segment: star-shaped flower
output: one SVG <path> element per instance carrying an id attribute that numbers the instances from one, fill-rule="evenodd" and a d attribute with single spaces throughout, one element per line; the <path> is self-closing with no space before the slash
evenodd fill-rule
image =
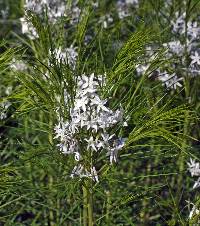
<path id="1" fill-rule="evenodd" d="M 89 139 L 85 139 L 86 142 L 87 140 L 88 145 L 87 146 L 87 150 L 91 149 L 90 148 L 90 146 L 93 150 L 97 151 L 96 144 L 96 142 L 92 136 L 91 135 Z"/>
<path id="2" fill-rule="evenodd" d="M 196 65 L 200 65 L 200 56 L 196 50 L 193 56 L 192 54 L 190 57 L 192 59 L 191 64 L 192 65 L 196 63 L 198 64 Z"/>

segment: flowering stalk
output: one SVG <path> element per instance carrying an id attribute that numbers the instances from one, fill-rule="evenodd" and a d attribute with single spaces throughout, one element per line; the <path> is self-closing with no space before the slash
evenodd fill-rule
<path id="1" fill-rule="evenodd" d="M 96 164 L 99 160 L 99 156 L 106 152 L 110 160 L 110 165 L 117 161 L 118 152 L 123 148 L 125 140 L 126 139 L 118 138 L 115 133 L 110 134 L 111 132 L 117 125 L 126 126 L 126 123 L 123 122 L 123 113 L 122 109 L 114 111 L 110 109 L 106 106 L 108 100 L 102 100 L 98 93 L 100 88 L 105 84 L 103 76 L 96 76 L 92 74 L 89 76 L 83 75 L 78 78 L 76 94 L 74 100 L 74 104 L 69 109 L 69 118 L 66 122 L 58 113 L 58 124 L 55 128 L 56 137 L 55 138 L 60 140 L 60 144 L 57 145 L 62 153 L 69 155 L 69 154 L 74 155 L 75 163 L 76 163 L 71 173 L 71 178 L 79 177 L 83 182 L 83 218 L 84 225 L 88 225 L 90 226 L 94 225 L 93 218 L 93 184 L 99 182 L 98 170 L 96 168 Z M 71 99 L 71 96 L 65 92 L 65 102 Z M 60 107 L 57 112 L 57 113 L 62 110 Z M 114 131 L 118 131 L 116 127 Z"/>

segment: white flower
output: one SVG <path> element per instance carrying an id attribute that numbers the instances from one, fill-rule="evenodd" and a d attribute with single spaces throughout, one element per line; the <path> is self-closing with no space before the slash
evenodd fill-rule
<path id="1" fill-rule="evenodd" d="M 6 95 L 10 95 L 12 91 L 13 87 L 11 86 L 7 86 L 5 92 Z"/>
<path id="2" fill-rule="evenodd" d="M 175 33 L 179 33 L 177 34 L 183 35 L 185 34 L 185 30 L 187 26 L 187 38 L 193 41 L 193 40 L 197 39 L 200 33 L 200 27 L 198 27 L 198 25 L 196 21 L 192 22 L 193 21 L 188 21 L 186 26 L 186 13 L 184 13 L 180 16 L 178 16 L 178 12 L 177 11 L 176 16 L 177 17 L 176 21 L 173 21 L 172 23 L 173 29 L 171 30 Z"/>
<path id="3" fill-rule="evenodd" d="M 173 20 L 172 23 L 173 29 L 171 30 L 175 33 L 184 34 L 185 30 L 185 21 L 186 13 L 184 13 L 180 16 L 178 18 L 178 14 L 180 13 L 176 12 L 176 16 L 177 18 L 175 22 Z"/>
<path id="4" fill-rule="evenodd" d="M 105 104 L 107 103 L 107 100 L 102 100 L 98 97 L 100 96 L 94 96 L 93 100 L 92 98 L 91 100 L 91 104 L 92 106 L 96 105 L 97 107 L 97 113 L 99 113 L 102 109 L 102 111 L 109 112 L 109 110 L 106 106 L 105 108 Z"/>
<path id="5" fill-rule="evenodd" d="M 123 19 L 129 16 L 130 16 L 130 15 L 127 10 L 122 9 L 118 8 L 118 15 L 120 19 Z"/>
<path id="6" fill-rule="evenodd" d="M 82 164 L 78 164 L 78 165 L 73 168 L 75 169 L 73 169 L 71 174 L 70 177 L 74 178 L 75 176 L 79 176 L 81 178 L 85 177 L 90 178 L 94 181 L 97 182 L 99 182 L 98 175 L 96 170 L 94 166 L 92 168 L 91 166 L 90 173 L 87 169 L 86 170 Z"/>
<path id="7" fill-rule="evenodd" d="M 188 20 L 187 27 L 187 32 L 188 36 L 192 39 L 190 40 L 194 40 L 198 38 L 200 33 L 200 27 L 198 27 L 198 25 L 196 21 L 193 22 L 189 21 Z"/>
<path id="8" fill-rule="evenodd" d="M 36 30 L 31 23 L 27 21 L 25 17 L 21 18 L 20 19 L 22 27 L 22 32 L 23 34 L 27 34 L 27 36 L 31 39 L 33 39 L 38 38 L 38 34 L 37 34 Z"/>
<path id="9" fill-rule="evenodd" d="M 168 47 L 171 52 L 178 55 L 179 56 L 181 56 L 184 52 L 184 47 L 180 42 L 178 39 L 177 41 L 173 41 L 166 43 L 163 44 L 164 47 Z"/>
<path id="10" fill-rule="evenodd" d="M 117 3 L 117 10 L 119 19 L 123 19 L 129 16 L 130 16 L 129 10 L 128 9 L 126 3 L 119 1 Z"/>
<path id="11" fill-rule="evenodd" d="M 66 51 L 62 51 L 61 47 L 60 47 L 56 49 L 55 49 L 53 53 L 54 55 L 55 53 L 55 57 L 58 62 L 59 63 L 63 63 L 61 62 L 65 61 L 66 57 Z"/>
<path id="12" fill-rule="evenodd" d="M 14 58 L 13 57 L 11 64 L 10 63 L 10 68 L 14 70 L 15 71 L 23 71 L 27 70 L 28 67 L 27 66 L 22 60 L 17 60 Z"/>
<path id="13" fill-rule="evenodd" d="M 75 100 L 75 104 L 74 111 L 76 111 L 80 109 L 82 109 L 84 113 L 86 111 L 86 107 L 88 103 L 88 99 L 87 96 L 83 96 L 81 99 L 77 99 Z"/>
<path id="14" fill-rule="evenodd" d="M 56 124 L 54 131 L 55 129 L 56 136 L 53 138 L 60 138 L 61 141 L 65 140 L 66 136 L 66 130 L 69 125 L 68 121 L 67 123 L 66 121 L 65 123 L 61 121 L 57 126 Z"/>
<path id="15" fill-rule="evenodd" d="M 136 71 L 139 76 L 145 74 L 148 68 L 149 68 L 149 64 L 145 65 L 139 64 L 141 65 L 136 65 Z"/>
<path id="16" fill-rule="evenodd" d="M 192 203 L 188 203 L 191 204 L 193 206 L 189 214 L 189 219 L 193 219 L 191 218 L 195 215 L 199 215 L 200 213 L 199 209 L 197 209 L 196 205 Z"/>
<path id="17" fill-rule="evenodd" d="M 81 9 L 78 7 L 74 5 L 73 5 L 71 9 L 69 11 L 69 15 L 71 11 L 71 13 L 70 24 L 74 25 L 78 23 L 81 13 Z"/>
<path id="18" fill-rule="evenodd" d="M 200 178 L 198 178 L 197 181 L 196 180 L 193 186 L 193 189 L 200 187 Z"/>
<path id="19" fill-rule="evenodd" d="M 78 175 L 79 177 L 83 177 L 86 175 L 84 174 L 83 173 L 84 167 L 80 164 L 76 166 L 75 166 L 73 170 L 72 169 L 71 177 L 74 178 L 74 176 Z"/>
<path id="20" fill-rule="evenodd" d="M 84 94 L 82 95 L 84 95 L 88 93 L 93 93 L 97 91 L 98 82 L 96 81 L 94 81 L 94 73 L 93 73 L 89 76 L 87 76 L 83 75 L 79 81 L 78 86 L 79 84 L 80 90 L 78 91 L 82 90 L 82 92 L 80 92 L 80 95 Z"/>
<path id="21" fill-rule="evenodd" d="M 106 133 L 102 133 L 101 135 L 102 139 L 99 139 L 97 146 L 98 149 L 102 149 L 101 148 L 108 150 L 109 152 L 111 148 L 110 144 L 114 141 L 114 138 L 115 134 L 110 135 Z"/>
<path id="22" fill-rule="evenodd" d="M 6 119 L 7 117 L 7 111 L 10 106 L 11 106 L 11 102 L 7 101 L 3 101 L 5 102 L 0 103 L 0 120 Z"/>
<path id="23" fill-rule="evenodd" d="M 191 64 L 191 65 L 195 64 L 200 65 L 200 56 L 198 52 L 196 51 L 195 50 L 194 55 L 191 55 L 190 58 L 192 59 Z"/>
<path id="24" fill-rule="evenodd" d="M 73 46 L 72 44 L 69 48 L 63 49 L 60 47 L 55 49 L 52 54 L 54 55 L 59 64 L 63 63 L 67 63 L 70 67 L 71 68 L 74 70 L 76 66 L 76 63 L 78 55 L 77 50 L 76 52 L 77 47 L 73 47 Z M 51 51 L 49 50 L 50 55 L 51 55 Z"/>
<path id="25" fill-rule="evenodd" d="M 92 120 L 92 119 L 89 121 L 85 122 L 85 126 L 87 127 L 87 130 L 92 129 L 93 129 L 93 132 L 94 130 L 97 134 L 98 129 L 98 125 L 96 121 L 97 120 Z"/>
<path id="26" fill-rule="evenodd" d="M 98 175 L 96 170 L 94 166 L 91 168 L 91 175 L 93 180 L 97 182 L 99 182 Z"/>
<path id="27" fill-rule="evenodd" d="M 78 55 L 77 50 L 76 52 L 77 48 L 78 47 L 73 47 L 73 45 L 72 45 L 68 48 L 66 48 L 66 52 L 67 62 L 73 70 L 74 69 L 75 69 L 77 59 Z"/>
<path id="28" fill-rule="evenodd" d="M 47 2 L 45 0 L 45 2 L 42 0 L 39 2 L 32 0 L 25 0 L 24 8 L 28 10 L 33 11 L 38 14 L 39 13 L 41 13 L 43 4 Z"/>
<path id="29" fill-rule="evenodd" d="M 195 176 L 200 176 L 200 166 L 199 162 L 197 162 L 191 158 L 190 157 L 190 162 L 187 163 L 189 172 L 190 172 L 192 177 Z"/>
<path id="30" fill-rule="evenodd" d="M 99 23 L 102 23 L 103 24 L 103 28 L 107 29 L 110 24 L 112 24 L 113 20 L 113 18 L 108 14 L 105 15 L 100 17 Z"/>
<path id="31" fill-rule="evenodd" d="M 187 163 L 189 172 L 190 172 L 192 177 L 194 176 L 198 176 L 199 177 L 195 183 L 193 187 L 194 189 L 198 187 L 200 187 L 200 166 L 199 162 L 194 162 L 196 161 L 190 158 L 190 162 Z"/>
<path id="32" fill-rule="evenodd" d="M 168 88 L 177 89 L 177 87 L 182 87 L 182 84 L 178 82 L 184 79 L 182 78 L 178 78 L 175 74 L 174 72 L 172 75 L 169 75 L 166 71 L 162 73 L 159 73 L 159 75 L 158 79 L 163 82 L 164 85 Z"/>
<path id="33" fill-rule="evenodd" d="M 96 149 L 97 143 L 91 135 L 89 139 L 86 139 L 85 137 L 85 141 L 87 141 L 88 145 L 87 146 L 87 150 L 89 150 L 91 148 L 96 151 L 97 151 L 97 147 Z"/>
<path id="34" fill-rule="evenodd" d="M 7 115 L 5 111 L 1 111 L 0 114 L 0 120 L 6 119 L 7 117 Z"/>
<path id="35" fill-rule="evenodd" d="M 101 136 L 102 137 L 104 142 L 107 143 L 116 135 L 114 134 L 110 135 L 105 133 L 102 133 Z"/>
<path id="36" fill-rule="evenodd" d="M 122 149 L 124 147 L 125 143 L 125 139 L 121 139 L 123 138 L 116 140 L 115 139 L 114 146 L 114 147 L 110 149 L 110 163 L 113 164 L 113 162 L 117 162 L 118 151 Z"/>
<path id="37" fill-rule="evenodd" d="M 200 68 L 199 67 L 195 67 L 197 66 L 193 64 L 193 65 L 190 64 L 189 68 L 184 68 L 184 70 L 189 72 L 190 76 L 194 77 L 200 74 Z"/>

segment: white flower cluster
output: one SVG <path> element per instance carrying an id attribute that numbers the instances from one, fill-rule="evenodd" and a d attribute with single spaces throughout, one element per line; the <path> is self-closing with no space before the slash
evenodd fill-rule
<path id="1" fill-rule="evenodd" d="M 156 70 L 148 76 L 150 77 L 154 75 L 154 74 L 156 75 L 156 79 L 162 82 L 162 85 L 166 87 L 168 89 L 177 89 L 177 87 L 182 87 L 182 84 L 179 82 L 183 80 L 183 78 L 181 77 L 179 78 L 175 73 L 171 74 L 169 74 L 166 70 L 162 71 L 159 69 Z M 146 73 L 147 73 L 148 69 L 150 66 L 150 64 L 146 64 L 142 65 L 143 64 L 138 64 L 137 66 L 136 64 L 136 69 L 137 75 L 141 76 L 142 75 Z"/>
<path id="2" fill-rule="evenodd" d="M 56 23 L 57 19 L 65 15 L 66 5 L 64 1 L 60 0 L 26 0 L 24 5 L 24 9 L 29 11 L 33 11 L 35 13 L 40 16 L 45 12 L 47 13 L 49 21 L 52 23 Z M 22 27 L 22 32 L 23 34 L 27 34 L 30 39 L 33 39 L 38 38 L 38 35 L 35 29 L 31 23 L 26 19 L 26 14 L 25 12 L 25 16 L 21 18 L 20 19 Z"/>
<path id="3" fill-rule="evenodd" d="M 55 57 L 59 64 L 64 62 L 68 64 L 72 69 L 75 69 L 76 65 L 76 63 L 78 56 L 77 47 L 73 47 L 73 45 L 72 45 L 68 48 L 66 48 L 62 50 L 62 48 L 60 47 L 54 50 L 53 55 L 54 53 Z M 52 53 L 49 50 L 50 54 Z"/>
<path id="4" fill-rule="evenodd" d="M 13 58 L 10 65 L 10 68 L 15 71 L 23 71 L 27 70 L 28 67 L 27 66 L 22 60 L 18 60 L 14 58 Z"/>
<path id="5" fill-rule="evenodd" d="M 10 108 L 11 104 L 11 102 L 5 99 L 5 101 L 4 99 L 5 97 L 10 95 L 12 92 L 13 88 L 12 86 L 8 86 L 0 85 L 0 92 L 1 96 L 0 97 L 4 100 L 1 102 L 0 103 L 0 121 L 6 119 L 7 119 L 8 115 L 7 112 L 8 114 L 8 109 Z"/>
<path id="6" fill-rule="evenodd" d="M 178 78 L 176 74 L 175 73 L 171 74 L 167 73 L 169 72 L 163 71 L 165 72 L 160 73 L 162 72 L 159 73 L 158 80 L 162 81 L 163 85 L 164 85 L 168 88 L 177 89 L 177 87 L 182 87 L 182 84 L 178 81 L 182 81 L 184 79 L 182 78 Z"/>
<path id="7" fill-rule="evenodd" d="M 130 12 L 129 7 L 130 9 L 130 6 L 137 8 L 139 4 L 138 0 L 128 0 L 122 1 L 124 0 L 118 0 L 117 3 L 117 10 L 119 19 L 123 19 L 131 15 Z"/>
<path id="8" fill-rule="evenodd" d="M 137 75 L 141 76 L 146 73 L 149 67 L 149 64 L 143 64 L 145 65 L 139 64 L 137 66 L 136 64 L 136 69 Z"/>
<path id="9" fill-rule="evenodd" d="M 188 21 L 186 26 L 186 13 L 181 14 L 180 17 L 178 11 L 176 14 L 176 20 L 174 21 L 172 21 L 172 31 L 176 34 L 184 35 L 187 30 L 187 38 L 190 40 L 195 40 L 199 37 L 200 33 L 200 27 L 198 27 L 198 25 L 196 21 Z"/>
<path id="10" fill-rule="evenodd" d="M 169 89 L 177 89 L 177 87 L 182 87 L 182 85 L 179 81 L 183 80 L 183 78 L 179 78 L 175 73 L 169 74 L 167 71 L 160 68 L 157 69 L 149 74 L 149 77 L 151 77 L 154 75 L 156 75 L 156 80 L 158 80 L 162 82 L 163 86 L 164 86 Z M 141 64 L 137 64 L 135 70 L 136 68 L 136 72 L 139 76 L 143 75 L 148 72 L 148 70 L 150 67 L 150 63 L 154 61 L 156 57 L 154 47 L 150 46 L 147 46 L 146 49 L 146 56 L 148 60 L 148 63 Z M 174 47 L 174 43 L 170 43 L 170 46 L 171 48 L 176 50 L 176 47 Z M 165 46 L 168 44 L 164 44 Z M 169 56 L 168 54 L 167 56 Z"/>
<path id="11" fill-rule="evenodd" d="M 77 0 L 73 1 L 71 7 L 68 7 L 67 12 L 67 13 L 70 17 L 70 24 L 72 25 L 76 25 L 78 22 L 81 14 L 81 10 L 77 5 L 77 1 L 75 1 Z"/>
<path id="12" fill-rule="evenodd" d="M 183 13 L 180 17 L 178 13 L 176 13 L 176 20 L 172 22 L 172 32 L 180 39 L 186 36 L 187 40 L 186 41 L 186 46 L 182 44 L 178 39 L 178 41 L 174 41 L 174 49 L 172 52 L 176 53 L 177 55 L 181 57 L 181 65 L 185 65 L 186 60 L 184 56 L 185 50 L 188 57 L 189 56 L 191 61 L 190 62 L 189 68 L 186 69 L 190 76 L 195 76 L 200 74 L 200 50 L 198 47 L 198 43 L 200 35 L 200 26 L 199 26 L 197 21 L 190 21 L 192 20 L 187 21 L 187 25 L 186 22 L 186 13 Z"/>
<path id="13" fill-rule="evenodd" d="M 106 14 L 106 15 L 100 17 L 99 23 L 100 23 L 104 26 L 102 27 L 106 29 L 110 26 L 109 25 L 113 23 L 113 19 L 111 15 L 110 14 Z"/>
<path id="14" fill-rule="evenodd" d="M 187 71 L 187 74 L 192 77 L 200 74 L 200 50 L 198 46 L 197 42 L 200 36 L 200 28 L 196 21 L 188 21 L 186 26 L 185 19 L 186 15 L 185 13 L 180 16 L 176 12 L 176 19 L 171 23 L 172 27 L 172 33 L 175 34 L 174 38 L 168 42 L 161 45 L 167 49 L 166 58 L 170 59 L 173 57 L 177 58 L 175 63 L 170 63 L 167 67 L 171 67 L 173 71 L 177 71 L 177 68 L 183 72 L 182 74 Z M 161 81 L 168 88 L 176 89 L 178 87 L 182 87 L 182 84 L 179 82 L 184 79 L 174 73 L 170 75 L 167 71 L 160 68 L 156 72 L 158 75 L 157 79 Z M 145 73 L 149 66 L 149 64 L 144 65 L 137 65 L 136 69 L 137 75 L 141 75 Z M 152 59 L 151 56 L 154 50 L 151 46 L 147 48 L 152 50 L 146 52 L 147 59 Z M 189 65 L 186 69 L 185 65 L 188 65 L 188 55 L 190 59 Z M 185 40 L 185 36 L 186 34 L 186 43 L 183 43 L 183 40 Z"/>
<path id="15" fill-rule="evenodd" d="M 123 19 L 131 15 L 131 7 L 133 7 L 137 8 L 139 4 L 138 0 L 118 0 L 116 3 L 116 8 L 118 15 L 119 19 Z M 109 13 L 106 14 L 101 16 L 99 20 L 99 23 L 101 23 L 103 27 L 104 28 L 106 29 L 113 23 L 114 19 L 113 15 Z M 98 5 L 94 4 L 93 3 L 94 8 L 98 7 Z"/>
<path id="16" fill-rule="evenodd" d="M 191 76 L 195 76 L 200 74 L 200 49 L 198 49 L 193 51 L 192 51 L 190 55 L 191 62 L 188 71 Z"/>
<path id="17" fill-rule="evenodd" d="M 117 157 L 118 151 L 122 149 L 124 145 L 125 140 L 116 138 L 116 134 L 109 134 L 108 130 L 109 130 L 119 123 L 120 123 L 126 127 L 126 123 L 123 123 L 123 113 L 122 109 L 120 110 L 113 111 L 106 106 L 107 100 L 101 100 L 98 94 L 98 90 L 101 85 L 103 85 L 103 76 L 95 76 L 93 73 L 89 76 L 83 75 L 78 78 L 77 90 L 74 102 L 74 106 L 70 110 L 70 116 L 69 120 L 65 121 L 59 116 L 59 123 L 55 128 L 56 138 L 60 140 L 60 144 L 58 144 L 60 151 L 66 154 L 74 154 L 75 160 L 78 162 L 71 174 L 72 177 L 76 175 L 83 177 L 91 177 L 94 181 L 98 181 L 97 173 L 95 168 L 92 164 L 88 169 L 82 164 L 82 160 L 84 156 L 85 151 L 90 153 L 96 152 L 107 151 L 107 153 L 110 157 L 110 163 L 117 162 Z"/>
<path id="18" fill-rule="evenodd" d="M 75 166 L 73 170 L 72 169 L 71 178 L 75 178 L 73 177 L 78 176 L 81 178 L 85 177 L 90 178 L 95 181 L 97 182 L 99 181 L 97 172 L 96 171 L 95 167 L 91 167 L 89 172 L 87 169 L 86 170 L 82 164 L 78 164 L 80 165 Z"/>
<path id="19" fill-rule="evenodd" d="M 8 101 L 7 101 L 0 103 L 0 120 L 6 119 L 7 117 L 7 113 L 8 109 L 11 105 L 12 104 Z"/>
<path id="20" fill-rule="evenodd" d="M 186 163 L 188 164 L 188 169 L 191 174 L 192 177 L 195 176 L 199 177 L 195 183 L 193 187 L 194 188 L 200 187 L 200 166 L 199 162 L 194 162 L 196 161 L 190 158 L 190 162 Z"/>
<path id="21" fill-rule="evenodd" d="M 127 6 L 124 2 L 118 1 L 117 3 L 117 7 L 118 15 L 119 19 L 123 19 L 129 16 L 130 16 L 130 14 Z"/>
<path id="22" fill-rule="evenodd" d="M 130 6 L 137 8 L 139 5 L 139 4 L 138 0 L 129 0 L 121 1 L 123 0 L 118 0 L 117 3 L 117 10 L 119 19 L 123 19 L 131 15 L 130 12 L 129 7 L 130 9 Z"/>
<path id="23" fill-rule="evenodd" d="M 175 54 L 178 56 L 182 56 L 183 55 L 185 46 L 181 44 L 182 43 L 178 40 L 175 41 L 171 41 L 167 43 L 164 43 L 163 46 L 167 48 L 168 48 L 168 52 L 167 55 L 168 57 L 172 57 L 174 53 Z"/>
<path id="24" fill-rule="evenodd" d="M 65 1 L 59 0 L 33 0 L 26 0 L 25 3 L 24 8 L 27 10 L 33 11 L 34 12 L 39 15 L 40 15 L 46 11 L 49 19 L 52 23 L 56 22 L 57 18 L 59 18 L 65 14 L 65 10 L 66 6 L 64 5 L 66 5 Z"/>
<path id="25" fill-rule="evenodd" d="M 192 209 L 190 211 L 189 215 L 189 219 L 191 219 L 195 216 L 198 216 L 200 213 L 199 209 L 197 208 L 195 204 L 189 202 L 189 205 L 192 205 Z M 197 224 L 192 224 L 195 225 Z M 200 223 L 199 221 L 198 223 Z"/>
<path id="26" fill-rule="evenodd" d="M 25 17 L 21 17 L 23 18 L 20 18 L 22 30 L 22 34 L 25 34 L 32 40 L 39 37 L 38 36 L 38 35 L 36 30 L 30 22 L 28 21 L 27 20 Z"/>

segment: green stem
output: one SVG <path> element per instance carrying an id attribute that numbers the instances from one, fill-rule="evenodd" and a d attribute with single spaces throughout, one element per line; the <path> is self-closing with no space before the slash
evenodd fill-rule
<path id="1" fill-rule="evenodd" d="M 93 197 L 92 192 L 88 191 L 88 226 L 93 226 L 94 225 L 93 222 Z"/>
<path id="2" fill-rule="evenodd" d="M 83 184 L 82 188 L 83 192 L 83 226 L 87 226 L 87 221 L 88 217 L 87 208 L 88 201 L 87 196 L 87 189 Z"/>
<path id="3" fill-rule="evenodd" d="M 90 192 L 90 188 L 92 188 L 92 180 L 87 180 L 86 183 L 86 185 L 83 185 L 82 190 L 83 188 L 83 225 L 86 226 L 92 226 L 94 225 L 93 218 L 93 198 L 92 189 Z"/>
<path id="4" fill-rule="evenodd" d="M 189 0 L 186 5 L 187 6 L 186 9 L 185 28 L 185 32 L 184 36 L 185 40 L 184 46 L 185 44 L 184 56 L 185 54 L 185 64 L 187 67 L 187 69 L 189 65 L 188 58 L 188 52 L 187 37 L 188 33 L 187 29 L 187 25 L 189 16 L 188 13 L 190 6 L 191 1 Z M 181 151 L 180 157 L 179 160 L 179 169 L 180 175 L 178 179 L 178 193 L 180 192 L 182 188 L 183 174 L 182 174 L 184 170 L 185 166 L 185 154 Z M 190 93 L 190 79 L 188 74 L 188 70 L 186 70 L 186 73 L 184 81 L 185 93 L 186 101 L 188 101 L 189 103 Z M 184 126 L 183 133 L 185 137 L 189 134 L 190 134 L 190 129 L 189 131 L 190 125 L 190 123 L 188 117 L 189 117 L 189 113 L 187 112 L 185 113 Z M 182 145 L 182 147 L 186 152 L 186 145 L 188 144 L 188 140 L 186 137 Z"/>

